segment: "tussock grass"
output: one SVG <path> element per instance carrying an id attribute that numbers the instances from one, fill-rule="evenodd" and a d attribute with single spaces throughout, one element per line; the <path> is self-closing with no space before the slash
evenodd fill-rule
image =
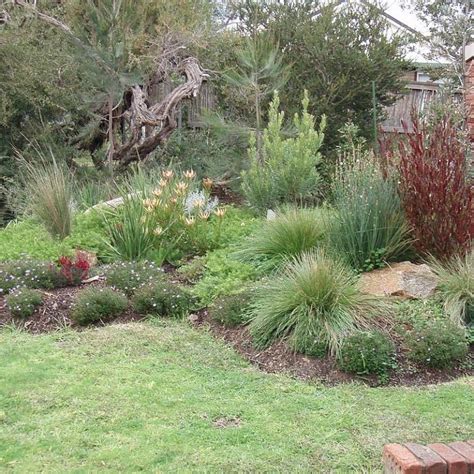
<path id="1" fill-rule="evenodd" d="M 253 307 L 253 318 L 250 325 L 250 330 L 257 346 L 264 347 L 278 338 L 291 338 L 293 346 L 304 352 L 309 341 L 324 343 L 332 354 L 337 354 L 345 337 L 357 329 L 368 329 L 374 326 L 373 316 L 382 316 L 386 310 L 385 304 L 379 299 L 361 293 L 357 286 L 357 276 L 341 260 L 330 258 L 322 249 L 297 257 L 287 264 L 281 276 L 271 279 L 261 288 Z"/>

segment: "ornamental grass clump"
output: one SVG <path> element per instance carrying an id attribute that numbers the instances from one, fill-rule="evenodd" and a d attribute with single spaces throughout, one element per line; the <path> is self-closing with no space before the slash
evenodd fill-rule
<path id="1" fill-rule="evenodd" d="M 338 164 L 333 185 L 333 200 L 336 213 L 331 222 L 329 234 L 331 246 L 357 271 L 369 271 L 383 266 L 388 262 L 403 259 L 411 244 L 410 230 L 403 212 L 395 181 L 389 176 L 385 176 L 373 155 L 354 148 L 352 153 L 345 155 Z"/>
<path id="2" fill-rule="evenodd" d="M 42 295 L 38 291 L 26 288 L 18 288 L 10 293 L 6 298 L 7 306 L 12 316 L 25 319 L 32 315 L 38 306 L 42 305 Z"/>
<path id="3" fill-rule="evenodd" d="M 251 310 L 250 330 L 257 347 L 264 347 L 278 338 L 289 338 L 292 347 L 298 347 L 300 351 L 305 352 L 307 340 L 313 346 L 316 342 L 323 343 L 333 355 L 338 353 L 345 337 L 359 329 L 368 329 L 374 326 L 376 316 L 380 318 L 385 314 L 386 306 L 381 300 L 369 295 L 362 294 L 357 287 L 358 278 L 343 261 L 329 257 L 323 250 L 319 249 L 295 258 L 284 268 L 282 274 L 271 279 L 263 285 L 258 292 Z"/>
<path id="4" fill-rule="evenodd" d="M 458 255 L 452 257 L 448 262 L 442 262 L 435 260 L 431 260 L 431 267 L 437 275 L 439 279 L 437 290 L 443 301 L 445 310 L 453 322 L 460 324 L 474 325 L 474 250 L 472 250 L 463 257 Z"/>
<path id="5" fill-rule="evenodd" d="M 328 225 L 331 215 L 329 211 L 323 208 L 311 209 L 302 209 L 290 208 L 278 213 L 275 219 L 265 221 L 260 229 L 243 241 L 240 247 L 233 255 L 239 260 L 254 265 L 263 272 L 274 270 L 284 264 L 287 260 L 309 251 L 322 244 L 327 234 Z"/>
<path id="6" fill-rule="evenodd" d="M 26 193 L 29 208 L 33 214 L 46 228 L 51 235 L 58 238 L 63 239 L 71 233 L 73 213 L 73 188 L 71 174 L 58 164 L 53 155 L 51 164 L 44 161 L 34 164 L 27 164 L 27 174 Z"/>

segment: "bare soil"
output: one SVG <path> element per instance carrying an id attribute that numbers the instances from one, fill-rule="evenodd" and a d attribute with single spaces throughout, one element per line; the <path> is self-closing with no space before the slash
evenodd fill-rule
<path id="1" fill-rule="evenodd" d="M 356 376 L 342 372 L 338 369 L 334 358 L 316 358 L 297 353 L 288 348 L 284 341 L 280 341 L 263 350 L 257 350 L 252 344 L 251 337 L 246 327 L 227 328 L 211 319 L 205 309 L 187 318 L 191 324 L 198 329 L 209 330 L 215 337 L 223 340 L 259 369 L 268 373 L 286 373 L 299 379 L 316 381 L 330 386 L 359 380 L 371 386 L 377 386 L 382 383 L 377 376 Z M 44 301 L 31 317 L 25 320 L 13 319 L 7 307 L 4 298 L 0 296 L 0 327 L 13 324 L 35 334 L 45 333 L 67 327 L 79 330 L 84 329 L 72 321 L 70 317 L 71 307 L 76 293 L 86 285 L 43 291 Z M 388 385 L 418 386 L 446 382 L 465 375 L 474 375 L 474 349 L 471 345 L 471 350 L 467 360 L 451 369 L 439 370 L 416 366 L 408 360 L 405 354 L 400 351 L 397 355 L 398 368 L 391 373 L 389 379 L 382 382 Z M 142 320 L 143 316 L 136 314 L 130 306 L 126 311 L 111 323 L 119 323 Z M 105 285 L 100 281 L 88 285 Z M 95 324 L 99 326 L 109 323 L 104 322 Z"/>

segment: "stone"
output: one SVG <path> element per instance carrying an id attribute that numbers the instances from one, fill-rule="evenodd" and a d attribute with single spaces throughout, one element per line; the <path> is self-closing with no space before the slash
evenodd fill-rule
<path id="1" fill-rule="evenodd" d="M 361 275 L 360 282 L 360 288 L 363 293 L 379 296 L 396 296 L 411 299 L 426 299 L 433 295 L 437 285 L 438 278 L 427 264 L 414 264 L 408 261 L 399 263 L 392 264 L 386 268 L 375 270 Z"/>
<path id="2" fill-rule="evenodd" d="M 193 324 L 195 324 L 199 322 L 200 318 L 200 316 L 196 314 L 190 314 L 188 317 L 188 321 Z"/>

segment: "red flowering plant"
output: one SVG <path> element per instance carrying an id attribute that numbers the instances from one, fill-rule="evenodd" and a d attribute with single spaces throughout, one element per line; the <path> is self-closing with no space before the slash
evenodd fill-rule
<path id="1" fill-rule="evenodd" d="M 60 273 L 67 285 L 78 285 L 89 276 L 90 263 L 85 252 L 77 251 L 75 257 L 61 256 L 59 259 Z"/>

